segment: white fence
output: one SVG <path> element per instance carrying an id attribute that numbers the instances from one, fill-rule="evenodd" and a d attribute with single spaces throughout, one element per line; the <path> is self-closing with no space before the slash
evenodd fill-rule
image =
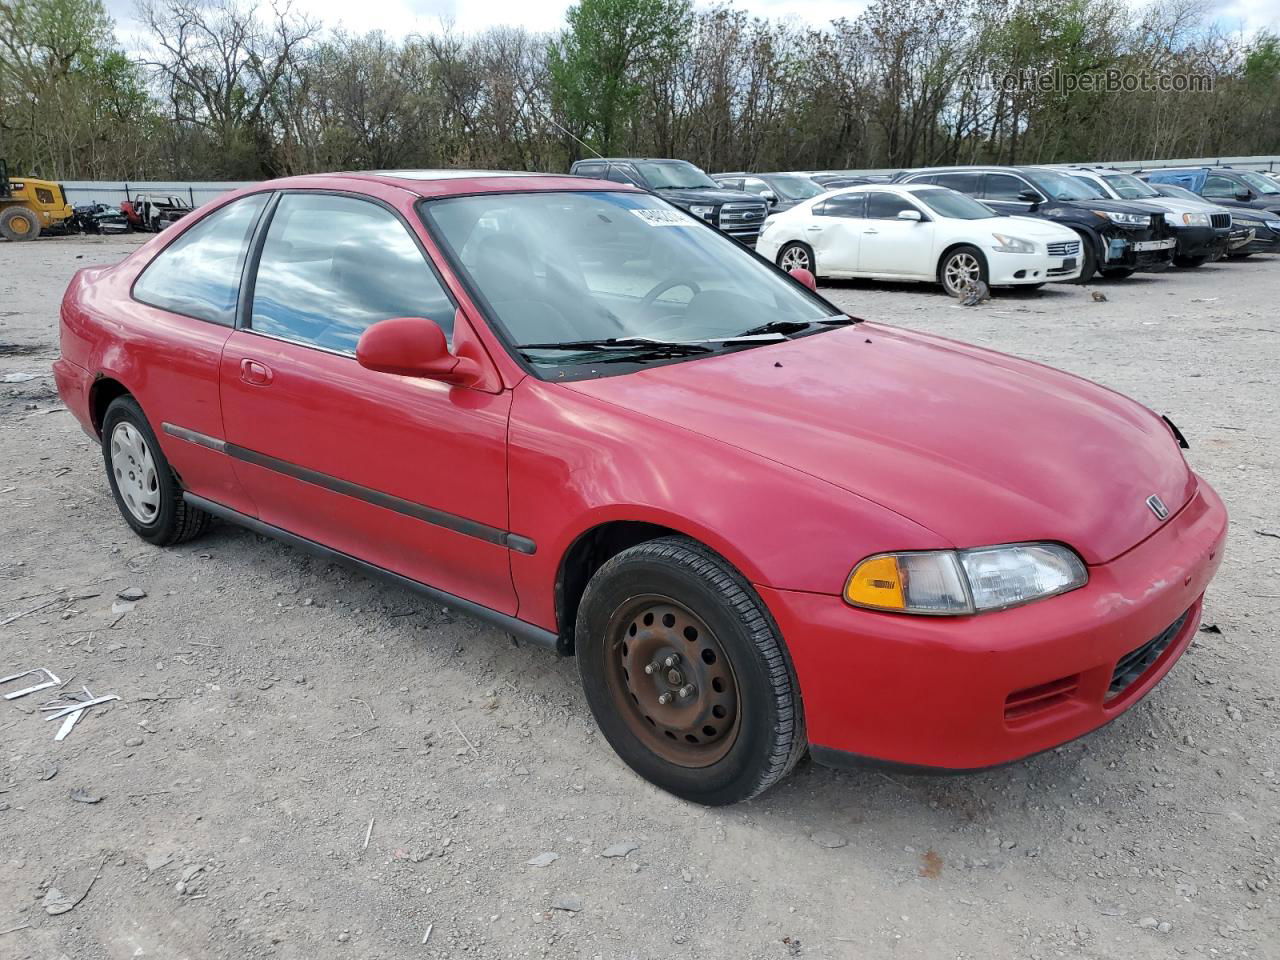
<path id="1" fill-rule="evenodd" d="M 141 193 L 182 196 L 196 207 L 229 191 L 248 186 L 253 182 L 216 181 L 208 182 L 139 181 L 135 182 L 79 181 L 62 181 L 68 200 L 72 205 L 99 203 L 115 206 Z"/>

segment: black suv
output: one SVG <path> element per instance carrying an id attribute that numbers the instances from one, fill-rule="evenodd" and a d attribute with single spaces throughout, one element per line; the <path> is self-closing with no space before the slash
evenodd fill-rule
<path id="1" fill-rule="evenodd" d="M 1190 190 L 1206 201 L 1229 208 L 1236 223 L 1254 230 L 1256 236 L 1247 249 L 1251 252 L 1280 252 L 1280 184 L 1258 172 L 1228 167 L 1207 168 L 1164 168 L 1144 172 L 1139 175 L 1152 184 L 1171 184 Z"/>
<path id="2" fill-rule="evenodd" d="M 747 196 L 741 191 L 723 189 L 697 166 L 682 160 L 650 158 L 600 158 L 575 161 L 571 166 L 570 174 L 633 184 L 649 191 L 713 225 L 723 232 L 749 246 L 754 246 L 768 211 L 766 202 L 753 196 Z"/>
<path id="3" fill-rule="evenodd" d="M 1073 229 L 1083 238 L 1081 283 L 1089 281 L 1096 271 L 1109 278 L 1127 277 L 1137 270 L 1160 270 L 1169 266 L 1176 243 L 1161 213 L 1138 202 L 1102 198 L 1097 190 L 1060 171 L 1037 166 L 1009 167 L 972 167 L 937 168 L 903 171 L 894 182 L 930 183 L 945 186 L 979 199 L 1002 215 L 1028 215 L 1048 219 Z"/>
<path id="4" fill-rule="evenodd" d="M 727 189 L 744 191 L 762 197 L 776 213 L 792 208 L 803 201 L 819 195 L 829 189 L 800 174 L 778 173 L 754 173 L 736 172 L 713 175 L 714 182 Z"/>

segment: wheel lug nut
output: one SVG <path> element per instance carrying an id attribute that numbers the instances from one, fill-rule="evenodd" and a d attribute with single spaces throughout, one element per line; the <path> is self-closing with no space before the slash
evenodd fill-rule
<path id="1" fill-rule="evenodd" d="M 672 653 L 663 661 L 663 665 L 669 668 L 675 667 L 679 662 L 680 659 L 678 654 Z"/>
<path id="2" fill-rule="evenodd" d="M 661 694 L 658 698 L 659 705 L 667 705 L 673 700 L 673 694 L 669 691 Z"/>
<path id="3" fill-rule="evenodd" d="M 655 661 L 648 664 L 644 667 L 644 671 L 647 675 L 651 675 L 655 673 L 660 669 L 660 665 Z"/>
<path id="4" fill-rule="evenodd" d="M 687 699 L 693 695 L 696 691 L 694 684 L 687 684 L 678 690 L 679 697 L 682 699 Z"/>

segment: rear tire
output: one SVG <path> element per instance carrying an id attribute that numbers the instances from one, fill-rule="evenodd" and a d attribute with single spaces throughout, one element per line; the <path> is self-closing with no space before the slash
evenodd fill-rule
<path id="1" fill-rule="evenodd" d="M 0 236 L 14 242 L 37 239 L 41 232 L 41 227 L 37 215 L 29 209 L 23 206 L 12 206 L 0 212 Z"/>
<path id="2" fill-rule="evenodd" d="M 784 245 L 778 252 L 776 262 L 781 269 L 788 272 L 794 269 L 805 269 L 817 276 L 815 255 L 811 247 L 803 242 L 793 241 Z"/>
<path id="3" fill-rule="evenodd" d="M 665 537 L 631 547 L 605 562 L 588 583 L 578 613 L 575 632 L 578 665 L 588 703 L 604 737 L 626 764 L 646 780 L 683 799 L 712 806 L 747 800 L 765 791 L 788 773 L 807 749 L 802 703 L 793 669 L 773 618 L 745 578 L 707 547 L 682 537 Z"/>
<path id="4" fill-rule="evenodd" d="M 210 515 L 187 504 L 183 499 L 181 487 L 140 407 L 132 397 L 125 395 L 117 398 L 109 405 L 103 419 L 102 450 L 110 487 L 121 515 L 139 537 L 159 547 L 185 542 L 204 532 L 212 520 Z"/>

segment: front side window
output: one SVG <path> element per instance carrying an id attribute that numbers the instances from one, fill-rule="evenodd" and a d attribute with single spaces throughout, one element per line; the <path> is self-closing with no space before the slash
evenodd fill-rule
<path id="1" fill-rule="evenodd" d="M 1234 200 L 1237 193 L 1242 189 L 1233 181 L 1225 177 L 1211 175 L 1207 177 L 1203 191 L 1203 195 L 1209 197 Z"/>
<path id="2" fill-rule="evenodd" d="M 282 196 L 268 227 L 253 289 L 250 328 L 257 333 L 344 353 L 354 353 L 359 336 L 374 322 L 397 317 L 424 317 L 435 321 L 451 337 L 455 307 L 403 223 L 394 214 L 377 203 L 348 196 L 314 193 L 292 193 Z"/>
<path id="3" fill-rule="evenodd" d="M 240 198 L 212 212 L 193 225 L 159 253 L 145 269 L 134 285 L 133 296 L 140 301 L 171 312 L 226 326 L 234 326 L 242 270 L 251 234 L 269 195 L 262 193 Z"/>
<path id="4" fill-rule="evenodd" d="M 814 323 L 837 313 L 829 305 L 742 248 L 738 243 L 653 195 L 616 192 L 564 192 L 484 195 L 428 200 L 421 207 L 429 226 L 477 296 L 497 329 L 535 368 L 564 365 L 599 356 L 600 346 L 530 346 L 634 338 L 667 341 L 696 341 L 730 337 L 775 320 Z"/>
<path id="5" fill-rule="evenodd" d="M 914 196 L 931 210 L 940 216 L 952 219 L 973 220 L 986 219 L 998 216 L 991 208 L 967 195 L 947 189 L 938 188 L 915 191 Z"/>
<path id="6" fill-rule="evenodd" d="M 1017 201 L 1021 199 L 1021 194 L 1030 189 L 1029 185 L 1019 178 L 1011 175 L 999 173 L 991 173 L 986 175 L 985 181 L 984 194 L 987 199 L 1006 201 Z"/>
<path id="7" fill-rule="evenodd" d="M 635 185 L 636 181 L 634 176 L 628 172 L 626 168 L 618 165 L 610 165 L 606 177 L 610 181 Z"/>
<path id="8" fill-rule="evenodd" d="M 915 205 L 905 198 L 894 193 L 882 192 L 873 192 L 868 195 L 867 208 L 867 217 L 873 219 L 895 219 L 900 212 L 909 210 L 919 212 Z"/>
<path id="9" fill-rule="evenodd" d="M 979 191 L 979 173 L 966 171 L 939 174 L 931 181 L 939 186 L 944 186 L 962 193 L 975 194 Z"/>

